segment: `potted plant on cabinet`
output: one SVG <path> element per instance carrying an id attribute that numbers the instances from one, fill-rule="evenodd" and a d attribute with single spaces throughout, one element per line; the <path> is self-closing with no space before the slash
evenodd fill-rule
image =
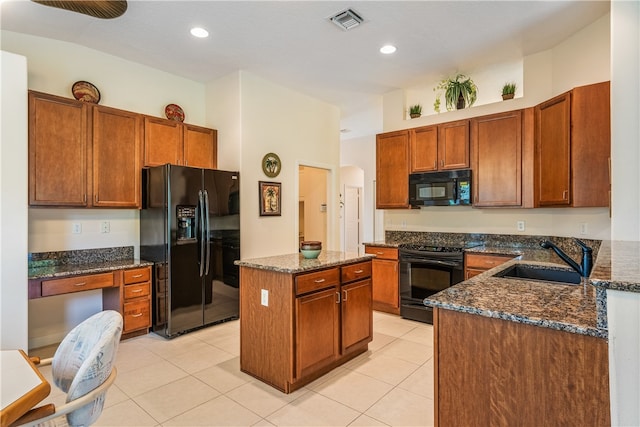
<path id="1" fill-rule="evenodd" d="M 515 92 L 517 88 L 517 86 L 515 82 L 508 82 L 506 83 L 505 83 L 502 89 L 502 96 L 503 100 L 506 100 L 514 98 Z"/>
<path id="2" fill-rule="evenodd" d="M 463 74 L 458 74 L 453 78 L 443 79 L 433 90 L 439 92 L 434 103 L 434 110 L 439 113 L 440 111 L 440 96 L 444 93 L 446 107 L 448 111 L 455 109 L 461 109 L 472 106 L 475 102 L 477 98 L 477 87 L 472 79 Z"/>
<path id="3" fill-rule="evenodd" d="M 412 119 L 420 117 L 421 115 L 422 108 L 420 104 L 416 104 L 409 107 L 409 114 Z"/>

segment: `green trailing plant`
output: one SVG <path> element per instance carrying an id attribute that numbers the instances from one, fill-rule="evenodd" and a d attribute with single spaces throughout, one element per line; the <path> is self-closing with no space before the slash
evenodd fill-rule
<path id="1" fill-rule="evenodd" d="M 422 110 L 422 106 L 420 104 L 417 104 L 410 106 L 409 111 L 410 116 L 413 117 L 419 117 L 421 114 Z"/>
<path id="2" fill-rule="evenodd" d="M 505 83 L 502 89 L 502 95 L 516 94 L 515 93 L 517 86 L 515 82 L 509 82 Z"/>
<path id="3" fill-rule="evenodd" d="M 434 110 L 439 113 L 440 111 L 441 102 L 440 98 L 444 93 L 445 104 L 448 111 L 455 109 L 469 107 L 473 105 L 477 98 L 477 87 L 472 79 L 463 74 L 458 74 L 453 78 L 443 79 L 434 89 L 437 93 L 435 102 L 434 103 Z M 459 101 L 460 97 L 464 100 L 463 104 L 459 105 Z"/>

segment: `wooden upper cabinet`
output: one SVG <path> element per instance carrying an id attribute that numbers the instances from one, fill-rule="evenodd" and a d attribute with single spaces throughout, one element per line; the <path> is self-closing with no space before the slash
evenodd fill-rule
<path id="1" fill-rule="evenodd" d="M 376 140 L 376 206 L 379 209 L 396 208 L 409 208 L 408 186 L 409 164 L 409 130 L 403 130 L 401 131 L 391 132 L 377 135 Z"/>
<path id="2" fill-rule="evenodd" d="M 411 173 L 427 172 L 445 170 L 451 170 L 469 168 L 470 164 L 469 147 L 469 120 L 463 120 L 442 124 L 410 129 L 410 145 Z"/>
<path id="3" fill-rule="evenodd" d="M 535 193 L 537 206 L 607 207 L 609 204 L 610 179 L 609 172 L 610 144 L 610 82 L 603 82 L 576 88 L 541 104 L 536 107 L 535 158 Z"/>
<path id="4" fill-rule="evenodd" d="M 154 166 L 163 165 L 168 163 L 178 165 L 183 165 L 183 125 L 181 122 L 146 116 L 144 118 L 144 166 Z"/>
<path id="5" fill-rule="evenodd" d="M 471 143 L 473 179 L 473 205 L 477 207 L 522 206 L 522 111 L 518 110 L 509 112 L 480 117 L 471 119 Z"/>
<path id="6" fill-rule="evenodd" d="M 575 88 L 572 91 L 571 161 L 572 161 L 571 177 L 573 188 L 572 207 L 604 207 L 609 206 L 610 179 L 609 162 L 611 147 L 610 103 L 610 84 L 609 81 Z"/>
<path id="7" fill-rule="evenodd" d="M 411 173 L 437 171 L 438 169 L 438 126 L 429 126 L 411 129 L 410 130 L 411 166 Z"/>
<path id="8" fill-rule="evenodd" d="M 571 93 L 567 92 L 539 105 L 535 108 L 536 118 L 536 196 L 538 206 L 544 206 L 563 205 L 567 206 L 571 204 L 570 157 L 571 101 Z"/>
<path id="9" fill-rule="evenodd" d="M 469 146 L 469 120 L 462 120 L 438 125 L 438 170 L 464 169 L 470 167 Z"/>
<path id="10" fill-rule="evenodd" d="M 142 120 L 140 114 L 100 106 L 95 106 L 93 112 L 93 206 L 137 208 L 141 206 L 141 155 L 142 133 Z"/>
<path id="11" fill-rule="evenodd" d="M 212 169 L 217 169 L 217 130 L 191 125 L 184 125 L 184 165 L 188 166 Z"/>
<path id="12" fill-rule="evenodd" d="M 171 120 L 145 116 L 144 121 L 144 166 L 147 167 L 170 164 L 213 169 L 217 168 L 217 130 L 187 124 Z"/>
<path id="13" fill-rule="evenodd" d="M 87 142 L 89 127 L 88 105 L 69 99 L 30 91 L 28 96 L 29 100 L 29 204 L 33 206 L 87 206 Z"/>

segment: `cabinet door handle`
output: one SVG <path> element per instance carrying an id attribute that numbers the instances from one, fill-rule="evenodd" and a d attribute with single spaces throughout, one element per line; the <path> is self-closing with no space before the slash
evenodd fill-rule
<path id="1" fill-rule="evenodd" d="M 568 200 L 568 190 L 564 190 L 563 192 L 562 199 L 564 200 Z"/>
<path id="2" fill-rule="evenodd" d="M 322 278 L 323 279 L 318 279 L 314 280 L 314 283 L 321 283 L 325 282 L 326 279 Z"/>
<path id="3" fill-rule="evenodd" d="M 142 274 L 135 274 L 137 275 L 133 275 L 132 278 L 139 278 L 143 276 Z"/>
<path id="4" fill-rule="evenodd" d="M 135 314 L 130 317 L 132 317 L 136 318 L 142 316 L 143 313 L 137 313 L 139 314 Z"/>
<path id="5" fill-rule="evenodd" d="M 341 301 L 341 297 L 340 292 L 336 292 L 336 304 L 339 304 Z"/>
<path id="6" fill-rule="evenodd" d="M 86 282 L 78 282 L 80 283 L 75 283 L 74 286 L 85 286 L 86 284 Z"/>
<path id="7" fill-rule="evenodd" d="M 341 291 L 343 292 L 343 301 L 346 302 L 347 300 L 347 293 L 348 291 L 346 290 Z"/>
<path id="8" fill-rule="evenodd" d="M 358 270 L 354 271 L 355 274 L 359 274 L 363 273 L 363 270 Z"/>
<path id="9" fill-rule="evenodd" d="M 441 160 L 441 167 L 444 167 L 445 162 L 443 161 L 445 160 Z"/>

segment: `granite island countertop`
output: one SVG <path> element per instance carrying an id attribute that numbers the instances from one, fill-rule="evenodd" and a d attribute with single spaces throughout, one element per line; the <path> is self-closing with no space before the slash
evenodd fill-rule
<path id="1" fill-rule="evenodd" d="M 353 263 L 368 261 L 376 256 L 368 254 L 360 255 L 356 253 L 352 253 L 337 251 L 332 251 L 322 250 L 317 259 L 307 259 L 298 253 L 280 255 L 258 258 L 237 260 L 234 263 L 239 266 L 280 272 L 293 274 Z"/>

